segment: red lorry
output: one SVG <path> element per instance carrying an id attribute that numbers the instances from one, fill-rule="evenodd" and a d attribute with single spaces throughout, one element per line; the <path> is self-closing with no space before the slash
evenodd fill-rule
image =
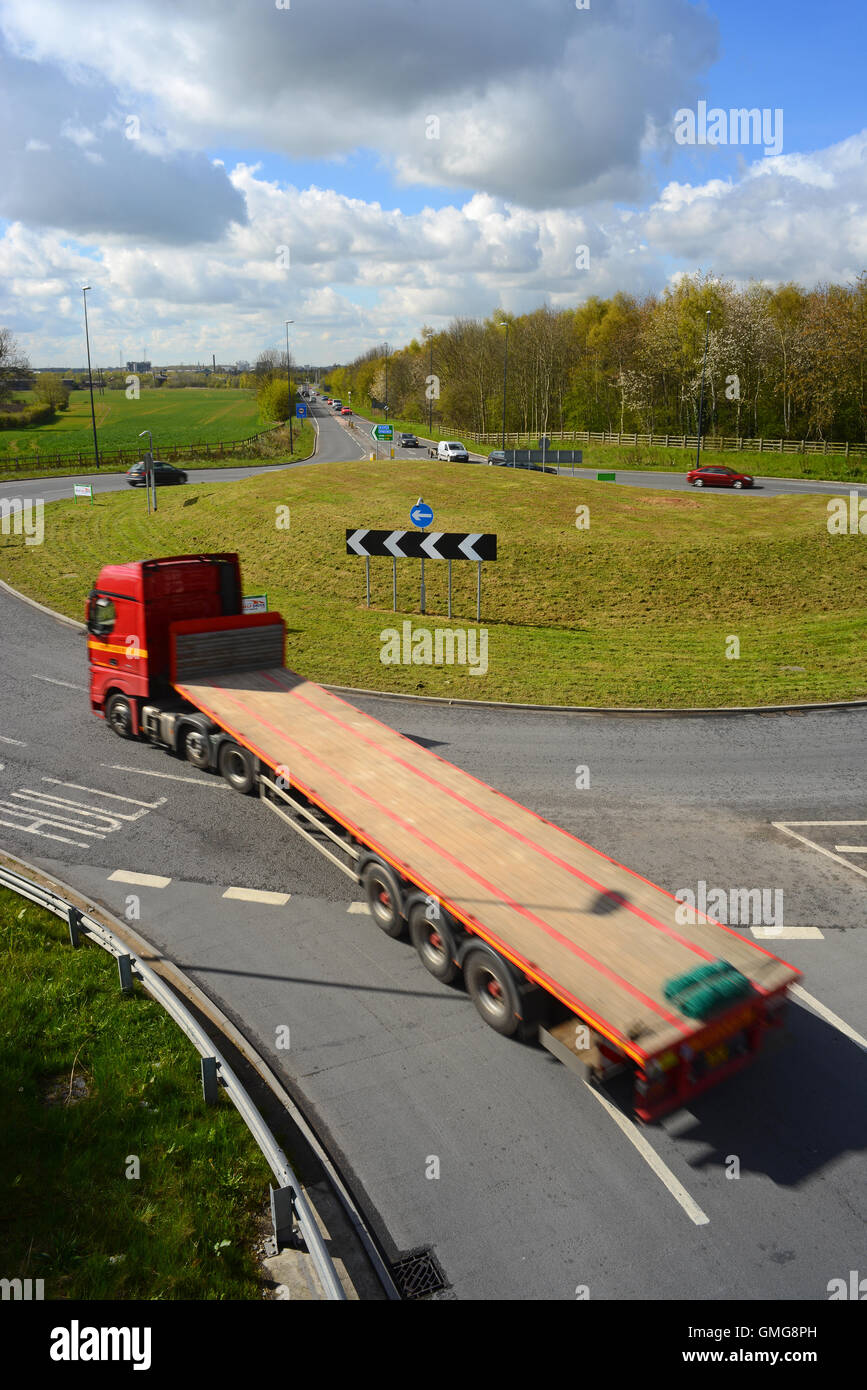
<path id="1" fill-rule="evenodd" d="M 801 973 L 746 936 L 705 917 L 683 926 L 674 896 L 284 666 L 285 627 L 278 613 L 244 613 L 238 556 L 211 553 L 105 566 L 88 598 L 91 708 L 123 738 L 145 738 L 222 777 L 240 793 L 257 793 L 268 807 L 362 888 L 375 924 L 392 937 L 407 930 L 425 968 L 446 983 L 460 975 L 483 1020 L 502 1034 L 536 1038 L 561 1060 L 595 1082 L 623 1074 L 631 1080 L 633 1110 L 641 1120 L 652 1121 L 746 1066 L 782 1024 L 789 987 Z"/>

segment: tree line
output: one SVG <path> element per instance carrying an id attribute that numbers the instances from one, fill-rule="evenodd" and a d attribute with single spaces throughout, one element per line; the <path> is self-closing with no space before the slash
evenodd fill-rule
<path id="1" fill-rule="evenodd" d="M 592 297 L 575 308 L 555 309 L 547 305 L 521 316 L 498 311 L 485 319 L 456 317 L 439 333 L 427 327 L 402 349 L 374 348 L 328 374 L 333 392 L 361 408 L 388 407 L 391 418 L 452 425 L 479 431 L 499 431 L 503 420 L 503 367 L 507 366 L 505 430 L 535 436 L 558 430 L 693 434 L 697 431 L 706 328 L 708 324 L 702 431 L 722 435 L 867 440 L 867 271 L 849 285 L 821 284 L 809 290 L 790 282 L 774 288 L 755 282 L 743 289 L 709 274 L 684 276 L 660 295 Z"/>

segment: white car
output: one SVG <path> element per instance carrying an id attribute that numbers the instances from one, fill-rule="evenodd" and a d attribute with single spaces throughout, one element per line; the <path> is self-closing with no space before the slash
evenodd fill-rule
<path id="1" fill-rule="evenodd" d="M 463 444 L 457 441 L 444 441 L 440 440 L 438 444 L 437 453 L 438 460 L 451 461 L 468 461 L 468 454 L 467 450 Z"/>

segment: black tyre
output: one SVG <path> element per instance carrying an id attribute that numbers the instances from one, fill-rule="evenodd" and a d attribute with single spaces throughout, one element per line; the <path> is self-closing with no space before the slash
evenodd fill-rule
<path id="1" fill-rule="evenodd" d="M 242 794 L 252 793 L 256 783 L 256 771 L 253 757 L 247 749 L 240 745 L 232 742 L 226 742 L 221 746 L 219 756 L 219 771 L 232 788 Z"/>
<path id="2" fill-rule="evenodd" d="M 434 977 L 444 983 L 452 983 L 459 970 L 454 958 L 457 953 L 457 945 L 454 933 L 443 909 L 439 910 L 438 918 L 430 920 L 427 915 L 427 904 L 423 901 L 418 901 L 410 907 L 408 914 L 409 935 L 423 965 Z"/>
<path id="3" fill-rule="evenodd" d="M 376 925 L 390 937 L 397 938 L 402 934 L 404 923 L 402 908 L 402 896 L 398 880 L 390 868 L 379 861 L 370 861 L 363 870 L 361 877 L 361 886 Z"/>
<path id="4" fill-rule="evenodd" d="M 119 693 L 114 693 L 110 698 L 106 707 L 106 720 L 109 725 L 118 736 L 125 739 L 131 739 L 135 737 L 133 723 L 133 716 L 132 703 L 128 697 Z"/>
<path id="5" fill-rule="evenodd" d="M 504 1036 L 513 1036 L 522 1024 L 518 1014 L 520 1006 L 517 988 L 508 966 L 495 952 L 487 948 L 479 948 L 470 952 L 464 962 L 464 973 L 467 991 L 483 1020 L 495 1031 Z"/>
<path id="6" fill-rule="evenodd" d="M 196 728 L 189 728 L 184 735 L 183 750 L 186 760 L 196 767 L 205 770 L 210 768 L 210 747 L 208 738 L 202 731 Z"/>

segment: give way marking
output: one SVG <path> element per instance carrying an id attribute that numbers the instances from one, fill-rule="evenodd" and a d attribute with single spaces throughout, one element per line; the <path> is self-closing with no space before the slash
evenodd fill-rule
<path id="1" fill-rule="evenodd" d="M 867 845 L 836 843 L 833 850 L 800 832 L 805 828 L 825 828 L 835 833 L 829 835 L 833 842 L 838 839 L 837 828 L 862 828 L 862 838 L 867 839 L 867 820 L 828 820 L 826 821 L 804 821 L 772 822 L 773 826 L 823 855 L 846 867 L 860 876 L 867 878 L 867 869 L 843 857 L 844 853 L 867 854 Z"/>
<path id="2" fill-rule="evenodd" d="M 23 834 L 56 841 L 87 849 L 95 839 L 105 840 L 106 836 L 130 825 L 166 803 L 166 797 L 151 803 L 48 777 L 42 777 L 41 782 L 55 788 L 84 793 L 91 799 L 87 801 L 46 790 L 23 788 L 11 793 L 10 799 L 0 801 L 0 812 L 18 819 L 0 819 L 0 825 L 16 830 Z M 99 799 L 138 810 L 124 810 L 115 804 L 108 806 L 101 804 Z"/>

